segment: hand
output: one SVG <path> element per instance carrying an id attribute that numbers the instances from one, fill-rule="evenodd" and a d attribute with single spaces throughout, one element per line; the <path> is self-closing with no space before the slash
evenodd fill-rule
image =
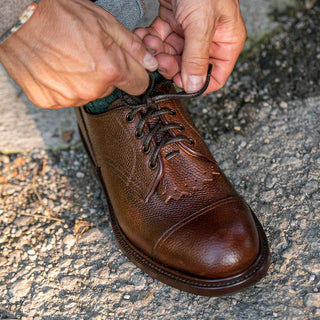
<path id="1" fill-rule="evenodd" d="M 42 108 L 55 108 L 79 106 L 95 99 L 103 97 L 109 94 L 117 87 L 131 94 L 138 95 L 145 91 L 149 83 L 149 78 L 145 69 L 152 71 L 157 69 L 157 60 L 147 51 L 140 38 L 117 22 L 113 16 L 103 9 L 87 0 L 42 0 L 31 18 L 15 33 L 0 45 L 0 60 L 13 80 L 21 87 L 31 102 Z"/>
<path id="2" fill-rule="evenodd" d="M 156 55 L 159 65 L 159 71 L 165 78 L 173 78 L 175 84 L 190 93 L 200 90 L 204 84 L 209 63 L 213 64 L 211 80 L 206 93 L 218 90 L 224 85 L 232 71 L 238 57 L 243 47 L 246 37 L 246 29 L 241 14 L 238 0 L 159 0 L 160 4 L 158 16 L 148 28 L 139 28 L 134 31 L 144 42 L 151 52 Z"/>

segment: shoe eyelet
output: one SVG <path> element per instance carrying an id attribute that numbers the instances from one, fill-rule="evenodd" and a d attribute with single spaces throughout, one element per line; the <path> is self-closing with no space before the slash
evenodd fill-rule
<path id="1" fill-rule="evenodd" d="M 148 164 L 150 169 L 153 170 L 157 168 L 158 164 L 156 161 L 153 165 L 149 160 L 149 163 Z"/>
<path id="2" fill-rule="evenodd" d="M 189 141 L 189 145 L 193 146 L 195 144 L 194 140 L 190 138 Z"/>
<path id="3" fill-rule="evenodd" d="M 133 122 L 134 120 L 134 118 L 129 112 L 126 116 L 126 121 L 129 122 Z"/>
<path id="4" fill-rule="evenodd" d="M 176 115 L 176 111 L 172 109 L 170 109 L 170 115 L 175 116 Z"/>
<path id="5" fill-rule="evenodd" d="M 180 124 L 180 128 L 177 129 L 181 132 L 185 130 L 184 126 Z"/>
<path id="6" fill-rule="evenodd" d="M 137 130 L 135 133 L 136 138 L 141 139 L 144 135 L 144 133 L 143 132 L 139 133 Z"/>
<path id="7" fill-rule="evenodd" d="M 143 145 L 142 150 L 145 154 L 148 154 L 149 153 L 151 149 L 149 145 L 146 149 Z"/>

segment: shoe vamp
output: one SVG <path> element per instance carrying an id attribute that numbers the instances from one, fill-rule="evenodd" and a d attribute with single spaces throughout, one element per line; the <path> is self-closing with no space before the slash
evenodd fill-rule
<path id="1" fill-rule="evenodd" d="M 191 138 L 195 140 L 196 154 L 191 154 L 184 144 L 175 143 L 165 147 L 158 158 L 159 164 L 155 170 L 151 170 L 148 164 L 151 154 L 146 154 L 141 151 L 143 139 L 136 139 L 135 133 L 136 125 L 126 121 L 127 108 L 119 108 L 108 113 L 104 116 L 109 118 L 95 122 L 94 134 L 91 135 L 95 141 L 95 153 L 107 192 L 112 204 L 115 216 L 122 230 L 135 246 L 150 254 L 155 243 L 168 228 L 202 208 L 220 199 L 237 194 L 219 169 L 199 134 L 194 128 L 188 130 Z M 165 160 L 165 154 L 177 148 L 179 149 L 179 154 L 170 160 Z M 156 183 L 157 186 L 148 201 L 145 200 Z M 185 126 L 193 126 L 187 120 L 183 120 Z"/>

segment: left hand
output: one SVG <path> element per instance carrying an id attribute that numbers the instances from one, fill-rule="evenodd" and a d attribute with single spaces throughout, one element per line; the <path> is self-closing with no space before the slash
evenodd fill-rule
<path id="1" fill-rule="evenodd" d="M 241 14 L 238 0 L 159 0 L 160 4 L 158 16 L 149 27 L 136 29 L 135 33 L 141 38 L 152 53 L 156 55 L 159 66 L 158 71 L 165 77 L 174 80 L 175 84 L 190 93 L 200 90 L 204 86 L 209 63 L 213 64 L 211 80 L 206 93 L 218 90 L 225 84 L 232 71 L 246 39 L 246 29 Z"/>

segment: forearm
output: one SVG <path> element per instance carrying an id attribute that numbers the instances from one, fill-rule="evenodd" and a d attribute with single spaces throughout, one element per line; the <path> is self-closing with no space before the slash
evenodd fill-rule
<path id="1" fill-rule="evenodd" d="M 13 0 L 0 3 L 0 44 L 8 38 L 12 33 L 15 30 L 25 22 L 30 14 L 30 10 L 33 11 L 34 7 L 28 7 L 31 3 L 39 3 L 40 0 Z M 105 9 L 115 16 L 117 20 L 131 30 L 133 30 L 143 15 L 145 8 L 144 0 L 89 0 Z M 21 20 L 21 15 L 26 12 L 27 8 L 29 9 L 26 15 Z"/>

